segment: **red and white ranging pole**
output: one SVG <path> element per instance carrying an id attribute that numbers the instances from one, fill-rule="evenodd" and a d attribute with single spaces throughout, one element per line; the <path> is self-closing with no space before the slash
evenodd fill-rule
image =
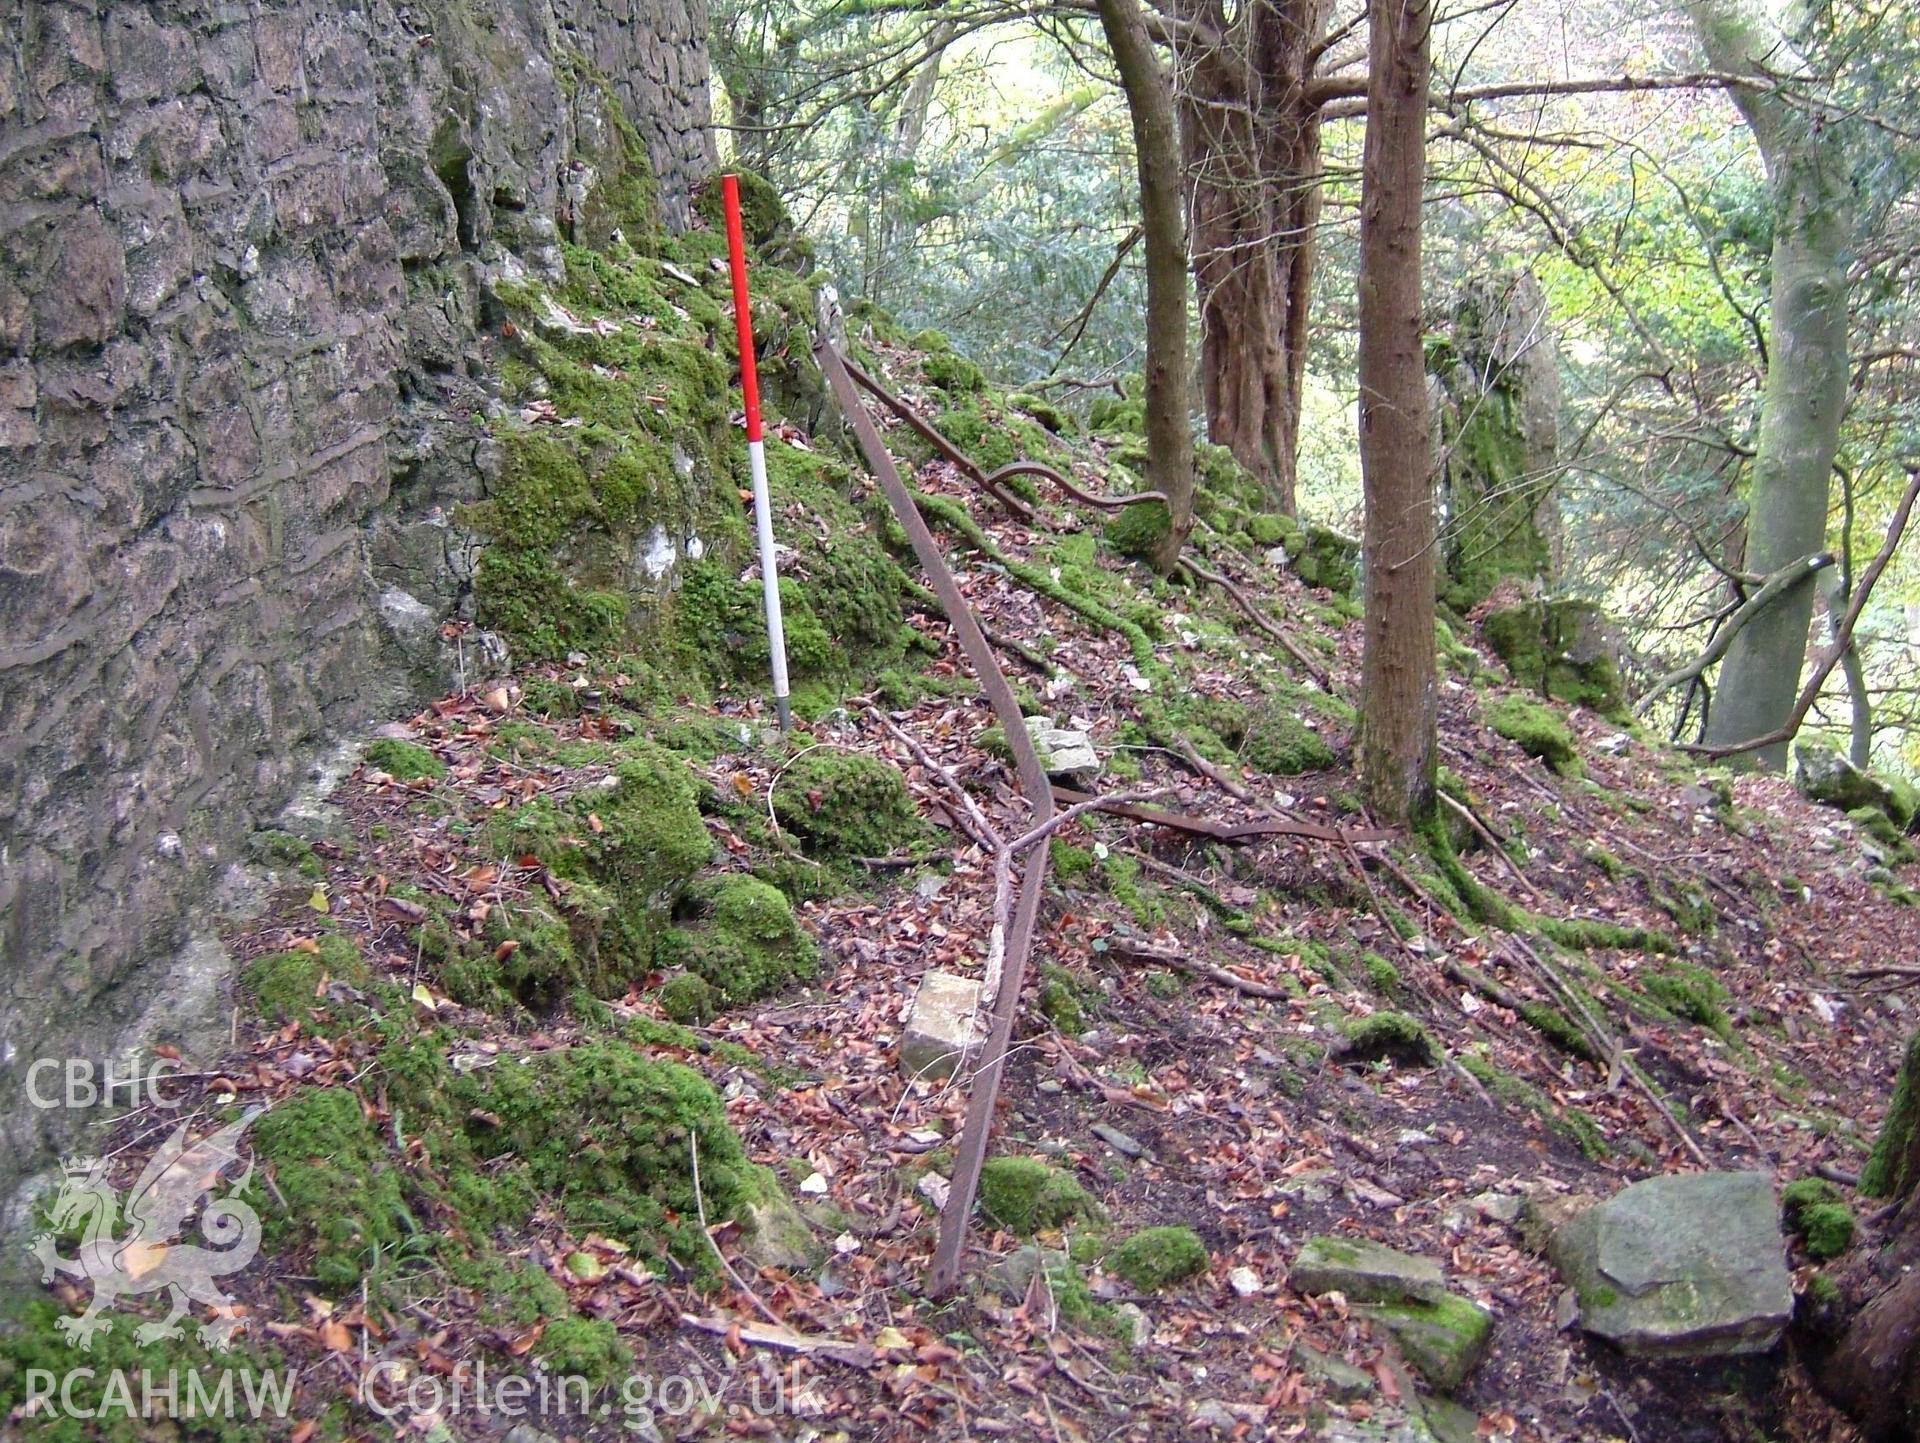
<path id="1" fill-rule="evenodd" d="M 722 180 L 745 407 L 745 419 L 775 705 L 781 731 L 791 730 L 791 715 L 784 635 L 766 467 L 756 357 L 751 318 L 738 178 L 730 173 Z"/>

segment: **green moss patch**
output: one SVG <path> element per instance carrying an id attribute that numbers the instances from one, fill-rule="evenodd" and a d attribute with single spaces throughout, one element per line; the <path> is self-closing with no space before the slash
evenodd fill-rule
<path id="1" fill-rule="evenodd" d="M 269 1251 L 311 1248 L 310 1272 L 325 1289 L 354 1290 L 408 1234 L 419 1230 L 404 1200 L 400 1177 L 357 1097 L 349 1088 L 303 1088 L 257 1120 L 249 1135 L 255 1153 L 273 1178 L 272 1201 L 260 1207 Z"/>
<path id="2" fill-rule="evenodd" d="M 1800 1238 L 1808 1257 L 1821 1262 L 1838 1256 L 1850 1247 L 1854 1236 L 1855 1220 L 1839 1189 L 1824 1179 L 1809 1176 L 1790 1183 L 1782 1190 L 1783 1217 L 1788 1231 Z"/>
<path id="3" fill-rule="evenodd" d="M 887 855 L 925 843 L 929 833 L 898 770 L 879 759 L 860 753 L 818 748 L 801 756 L 783 771 L 774 790 L 773 810 L 782 827 L 792 832 L 808 855 L 834 862 Z"/>
<path id="4" fill-rule="evenodd" d="M 1275 698 L 1259 709 L 1246 728 L 1243 750 L 1245 760 L 1263 772 L 1277 776 L 1290 776 L 1331 767 L 1337 758 L 1334 749 L 1318 730 L 1308 727 L 1299 717 L 1297 706 Z"/>
<path id="5" fill-rule="evenodd" d="M 679 1064 L 648 1057 L 620 1043 L 600 1042 L 501 1062 L 452 1084 L 472 1144 L 481 1157 L 521 1159 L 535 1188 L 558 1199 L 570 1223 L 614 1235 L 652 1252 L 666 1245 L 684 1262 L 706 1266 L 706 1245 L 700 1238 L 692 1179 L 690 1139 L 698 1138 L 702 1194 L 710 1219 L 734 1218 L 761 1185 L 726 1119 L 724 1103 L 702 1076 Z"/>
<path id="6" fill-rule="evenodd" d="M 1393 1334 L 1408 1362 L 1430 1386 L 1444 1393 L 1459 1388 L 1484 1356 L 1492 1334 L 1492 1317 L 1485 1309 L 1465 1299 L 1446 1295 L 1432 1301 L 1412 1301 L 1375 1305 L 1363 1309 L 1366 1316 Z"/>
<path id="7" fill-rule="evenodd" d="M 812 977 L 817 965 L 817 947 L 799 923 L 786 896 L 777 888 L 751 876 L 735 875 L 694 886 L 683 903 L 683 926 L 663 938 L 659 958 L 662 965 L 679 965 L 708 988 L 708 1003 L 721 1006 L 735 1005 L 770 994 L 796 978 Z M 662 1001 L 676 1021 L 692 1020 L 699 1014 L 699 993 L 683 984 Z M 691 1008 L 688 1016 L 675 1016 L 675 1008 Z"/>
<path id="8" fill-rule="evenodd" d="M 1497 734 L 1516 743 L 1529 755 L 1542 760 L 1562 775 L 1579 775 L 1580 769 L 1574 734 L 1560 716 L 1541 703 L 1522 696 L 1509 695 L 1498 698 L 1484 708 L 1484 718 Z"/>
<path id="9" fill-rule="evenodd" d="M 1104 523 L 1103 531 L 1107 545 L 1119 555 L 1138 558 L 1150 557 L 1171 530 L 1171 514 L 1163 503 L 1155 501 L 1126 506 L 1111 515 Z"/>
<path id="10" fill-rule="evenodd" d="M 1379 1011 L 1364 1017 L 1346 1019 L 1340 1026 L 1346 1059 L 1356 1061 L 1389 1060 L 1411 1066 L 1432 1066 L 1439 1058 L 1432 1037 L 1423 1024 L 1409 1015 L 1393 1011 Z"/>
<path id="11" fill-rule="evenodd" d="M 1104 1266 L 1137 1289 L 1146 1292 L 1155 1292 L 1189 1277 L 1205 1272 L 1209 1265 L 1209 1253 L 1196 1232 L 1184 1226 L 1159 1226 L 1141 1230 L 1127 1239 L 1105 1257 Z"/>
<path id="12" fill-rule="evenodd" d="M 382 737 L 368 743 L 364 755 L 367 766 L 386 772 L 398 780 L 439 779 L 446 774 L 445 766 L 436 755 L 424 746 L 398 738 Z"/>
<path id="13" fill-rule="evenodd" d="M 982 1168 L 978 1206 L 986 1219 L 1011 1232 L 1025 1236 L 1046 1228 L 1057 1228 L 1077 1219 L 1094 1219 L 1100 1214 L 1096 1203 L 1073 1177 L 1037 1157 L 1012 1157 L 990 1158 Z"/>
<path id="14" fill-rule="evenodd" d="M 1859 1189 L 1863 1196 L 1889 1198 L 1902 1196 L 1914 1185 L 1916 1169 L 1920 1169 L 1920 1032 L 1910 1041 L 1896 1081 L 1895 1090 L 1873 1151 L 1862 1173 Z"/>
<path id="15" fill-rule="evenodd" d="M 469 989 L 485 985 L 487 968 L 497 969 L 499 983 L 530 1006 L 549 1005 L 576 984 L 606 996 L 653 968 L 655 941 L 667 925 L 670 909 L 712 856 L 713 845 L 697 806 L 695 780 L 679 759 L 652 742 L 632 742 L 605 784 L 560 801 L 544 795 L 494 817 L 489 839 L 497 855 L 514 861 L 531 856 L 568 884 L 559 903 L 550 907 L 538 897 L 489 919 L 495 945 L 486 959 L 470 959 L 460 979 Z"/>
<path id="16" fill-rule="evenodd" d="M 242 983 L 265 1019 L 279 1026 L 291 1021 L 313 1023 L 317 1009 L 330 1010 L 331 1005 L 325 993 L 328 981 L 338 981 L 357 987 L 366 984 L 368 972 L 353 942 L 342 935 L 329 935 L 318 940 L 316 951 L 292 950 L 263 955 L 246 964 Z"/>

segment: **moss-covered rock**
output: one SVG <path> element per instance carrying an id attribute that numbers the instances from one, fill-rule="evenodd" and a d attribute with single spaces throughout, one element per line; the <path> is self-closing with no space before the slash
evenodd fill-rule
<path id="1" fill-rule="evenodd" d="M 1149 1227 L 1133 1234 L 1106 1256 L 1103 1266 L 1140 1291 L 1155 1292 L 1189 1277 L 1205 1272 L 1209 1265 L 1209 1254 L 1203 1242 L 1192 1229 L 1182 1226 Z"/>
<path id="2" fill-rule="evenodd" d="M 1079 426 L 1074 416 L 1063 408 L 1041 396 L 1022 392 L 1009 395 L 1007 399 L 1008 405 L 1025 412 L 1054 435 L 1070 435 L 1078 432 Z"/>
<path id="3" fill-rule="evenodd" d="M 1459 1389 L 1484 1357 L 1492 1334 L 1492 1314 L 1471 1301 L 1450 1294 L 1431 1301 L 1414 1300 L 1373 1305 L 1363 1309 L 1366 1316 L 1392 1334 L 1406 1360 L 1428 1385 L 1443 1393 Z"/>
<path id="4" fill-rule="evenodd" d="M 1171 530 L 1171 514 L 1163 502 L 1153 501 L 1123 507 L 1108 517 L 1102 528 L 1107 545 L 1119 555 L 1137 558 L 1149 558 Z"/>
<path id="5" fill-rule="evenodd" d="M 1675 960 L 1660 970 L 1643 975 L 1640 983 L 1649 995 L 1674 1014 L 1724 1036 L 1731 1036 L 1733 1030 L 1726 1009 L 1733 999 L 1726 987 L 1707 969 Z"/>
<path id="6" fill-rule="evenodd" d="M 733 875 L 693 886 L 682 903 L 683 926 L 662 939 L 661 962 L 680 965 L 710 988 L 710 1002 L 734 1006 L 770 994 L 794 979 L 812 977 L 817 964 L 817 948 L 811 937 L 801 928 L 785 893 L 752 876 Z M 693 991 L 682 984 L 671 1000 L 663 995 L 663 1004 L 696 1001 Z"/>
<path id="7" fill-rule="evenodd" d="M 282 830 L 264 829 L 250 833 L 247 843 L 248 855 L 253 862 L 267 868 L 296 871 L 317 881 L 325 876 L 325 868 L 310 841 Z"/>
<path id="8" fill-rule="evenodd" d="M 355 1290 L 407 1233 L 420 1231 L 404 1199 L 400 1176 L 354 1091 L 344 1087 L 307 1087 L 278 1103 L 255 1123 L 249 1135 L 252 1148 L 273 1181 L 273 1205 L 260 1209 L 267 1247 L 279 1254 L 311 1248 L 310 1272 L 325 1289 Z"/>
<path id="9" fill-rule="evenodd" d="M 1620 672 L 1621 643 L 1616 630 L 1594 603 L 1570 599 L 1551 599 L 1525 603 L 1489 612 L 1482 622 L 1483 636 L 1517 681 L 1545 697 L 1585 707 L 1622 722 L 1628 719 Z"/>
<path id="10" fill-rule="evenodd" d="M 662 1010 L 671 1021 L 683 1024 L 702 1024 L 712 1019 L 719 1007 L 719 1000 L 712 985 L 698 973 L 684 973 L 668 979 L 660 988 L 659 999 Z"/>
<path id="11" fill-rule="evenodd" d="M 630 1371 L 634 1355 L 611 1321 L 573 1316 L 555 1319 L 547 1324 L 533 1350 L 552 1376 L 584 1379 L 589 1389 L 596 1392 L 616 1383 Z"/>
<path id="12" fill-rule="evenodd" d="M 711 1220 L 733 1218 L 762 1184 L 726 1119 L 724 1104 L 704 1078 L 684 1066 L 644 1055 L 618 1042 L 599 1042 L 511 1059 L 458 1079 L 452 1089 L 472 1145 L 482 1157 L 522 1159 L 536 1188 L 558 1200 L 571 1225 L 606 1232 L 653 1252 L 668 1245 L 684 1262 L 706 1264 L 707 1244 L 700 1238 L 691 1167 L 692 1139 L 698 1139 L 702 1199 Z"/>
<path id="13" fill-rule="evenodd" d="M 1345 1019 L 1340 1028 L 1344 1044 L 1342 1051 L 1348 1059 L 1357 1061 L 1390 1060 L 1411 1066 L 1430 1066 L 1438 1060 L 1438 1052 L 1431 1036 L 1423 1024 L 1409 1015 L 1394 1011 L 1380 1011 L 1365 1016 Z"/>
<path id="14" fill-rule="evenodd" d="M 1040 968 L 1041 978 L 1038 999 L 1039 1011 L 1061 1032 L 1070 1037 L 1078 1037 L 1086 1028 L 1081 982 L 1070 970 L 1051 964 L 1045 964 Z"/>
<path id="15" fill-rule="evenodd" d="M 1097 1204 L 1072 1176 L 1058 1169 L 1041 1158 L 1016 1156 L 991 1158 L 982 1166 L 978 1205 L 983 1215 L 992 1223 L 1019 1235 L 1030 1235 L 1042 1229 L 1059 1227 L 1077 1219 L 1093 1219 L 1099 1215 Z"/>
<path id="16" fill-rule="evenodd" d="M 1574 734 L 1561 717 L 1545 705 L 1522 696 L 1509 695 L 1498 698 L 1485 706 L 1483 714 L 1489 726 L 1499 735 L 1516 743 L 1529 755 L 1540 759 L 1564 775 L 1577 775 L 1580 769 Z"/>
<path id="17" fill-rule="evenodd" d="M 845 861 L 864 856 L 882 856 L 923 843 L 928 833 L 898 770 L 870 755 L 822 748 L 800 755 L 780 776 L 774 792 L 773 810 L 781 826 L 792 832 L 808 855 L 831 861 Z"/>
<path id="18" fill-rule="evenodd" d="M 1855 1226 L 1854 1218 L 1839 1189 L 1829 1181 L 1814 1176 L 1795 1180 L 1783 1188 L 1781 1197 L 1784 1221 L 1788 1231 L 1800 1237 L 1808 1257 L 1821 1262 L 1839 1256 L 1852 1244 Z"/>
<path id="19" fill-rule="evenodd" d="M 328 982 L 341 982 L 353 987 L 365 986 L 369 974 L 354 943 L 344 935 L 332 934 L 319 939 L 313 950 L 295 949 L 263 955 L 246 964 L 242 982 L 264 1019 L 278 1026 L 294 1020 L 311 1024 L 317 1009 L 331 1010 L 334 1006 L 327 994 Z"/>
<path id="20" fill-rule="evenodd" d="M 1916 803 L 1911 785 L 1858 768 L 1831 747 L 1802 741 L 1793 745 L 1793 785 L 1808 801 L 1838 809 L 1850 816 L 1869 806 L 1904 832 L 1913 822 Z"/>
<path id="21" fill-rule="evenodd" d="M 576 984 L 607 996 L 653 968 L 655 941 L 667 925 L 669 910 L 713 854 L 713 844 L 697 807 L 694 779 L 680 759 L 649 741 L 631 742 L 605 785 L 560 802 L 544 795 L 494 817 L 489 839 L 497 855 L 512 859 L 532 857 L 569 885 L 552 908 L 539 899 L 488 918 L 495 945 L 489 959 L 472 959 L 469 966 L 497 966 L 502 985 L 531 1006 L 548 1005 Z"/>
<path id="22" fill-rule="evenodd" d="M 977 364 L 951 350 L 942 350 L 923 355 L 921 362 L 922 373 L 929 383 L 951 393 L 975 393 L 985 390 L 985 377 Z"/>
<path id="23" fill-rule="evenodd" d="M 1301 715 L 1303 709 L 1295 697 L 1275 695 L 1257 710 L 1246 726 L 1241 752 L 1249 764 L 1270 775 L 1289 776 L 1326 769 L 1336 762 L 1336 753 L 1321 731 L 1306 724 Z"/>
<path id="24" fill-rule="evenodd" d="M 384 737 L 370 741 L 363 755 L 368 766 L 385 772 L 399 780 L 438 779 L 446 774 L 445 764 L 425 746 L 398 738 Z"/>

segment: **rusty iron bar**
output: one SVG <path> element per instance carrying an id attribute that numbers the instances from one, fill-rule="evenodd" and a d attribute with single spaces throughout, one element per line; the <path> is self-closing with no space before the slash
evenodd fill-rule
<path id="1" fill-rule="evenodd" d="M 814 354 L 944 610 L 993 713 L 1014 752 L 1019 789 L 1032 807 L 1034 825 L 1044 825 L 1054 814 L 1051 784 L 1024 723 L 1024 716 L 978 620 L 961 591 L 859 395 L 848 363 L 824 335 L 816 340 Z M 1028 854 L 1007 941 L 998 991 L 993 999 L 988 1036 L 970 1089 L 968 1109 L 926 1292 L 935 1299 L 949 1295 L 960 1281 L 968 1226 L 991 1133 L 994 1109 L 1036 926 L 1051 849 L 1037 845 Z"/>

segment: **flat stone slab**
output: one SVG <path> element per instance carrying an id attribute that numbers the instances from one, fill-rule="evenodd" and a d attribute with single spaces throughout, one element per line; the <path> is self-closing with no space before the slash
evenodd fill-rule
<path id="1" fill-rule="evenodd" d="M 908 1078 L 943 1080 L 954 1075 L 975 1041 L 975 1020 L 980 1000 L 981 984 L 976 980 L 938 971 L 925 973 L 914 1000 L 898 1051 L 900 1068 Z"/>
<path id="2" fill-rule="evenodd" d="M 1091 781 L 1101 773 L 1102 764 L 1086 733 L 1056 726 L 1052 718 L 1043 716 L 1028 716 L 1024 720 L 1042 766 L 1049 775 L 1083 783 Z"/>
<path id="3" fill-rule="evenodd" d="M 1666 1175 L 1639 1182 L 1558 1226 L 1548 1250 L 1577 1297 L 1581 1327 L 1635 1355 L 1654 1357 L 1718 1357 L 1767 1351 L 1777 1343 L 1793 1309 L 1791 1278 L 1785 1263 L 1778 1203 L 1769 1174 L 1757 1172 Z"/>
<path id="4" fill-rule="evenodd" d="M 1412 1299 L 1435 1303 L 1447 1297 L 1441 1266 L 1430 1259 L 1402 1253 L 1364 1239 L 1316 1236 L 1304 1243 L 1290 1268 L 1289 1277 L 1294 1290 L 1315 1295 L 1337 1290 L 1355 1303 L 1397 1303 Z"/>

